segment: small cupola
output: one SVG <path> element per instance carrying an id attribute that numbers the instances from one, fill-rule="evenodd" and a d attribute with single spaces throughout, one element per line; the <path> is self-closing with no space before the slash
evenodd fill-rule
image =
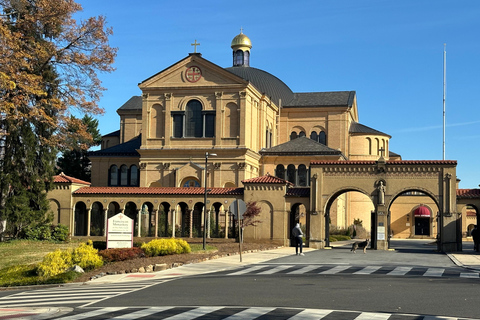
<path id="1" fill-rule="evenodd" d="M 250 50 L 252 47 L 250 39 L 242 32 L 233 38 L 231 45 L 233 52 L 233 66 L 235 67 L 240 66 L 244 66 L 249 67 L 250 54 Z"/>

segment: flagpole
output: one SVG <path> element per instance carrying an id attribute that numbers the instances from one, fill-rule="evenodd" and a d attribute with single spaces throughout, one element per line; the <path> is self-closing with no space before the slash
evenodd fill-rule
<path id="1" fill-rule="evenodd" d="M 443 160 L 445 160 L 445 124 L 446 106 L 445 108 L 446 100 L 446 43 L 444 43 L 443 63 Z"/>

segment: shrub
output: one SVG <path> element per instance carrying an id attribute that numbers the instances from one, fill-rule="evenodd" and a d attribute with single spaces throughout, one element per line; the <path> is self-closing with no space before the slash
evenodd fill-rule
<path id="1" fill-rule="evenodd" d="M 23 233 L 21 237 L 26 239 L 29 240 L 50 240 L 52 239 L 51 230 L 51 225 L 45 224 L 37 224 L 29 226 L 28 226 L 23 229 Z"/>
<path id="2" fill-rule="evenodd" d="M 65 272 L 74 265 L 78 265 L 86 270 L 90 270 L 99 267 L 103 265 L 103 259 L 98 254 L 98 250 L 93 248 L 91 240 L 87 243 L 83 243 L 76 249 L 61 250 L 59 249 L 46 255 L 41 263 L 37 267 L 37 273 L 39 276 L 47 278 L 52 277 Z"/>
<path id="3" fill-rule="evenodd" d="M 87 243 L 80 244 L 80 246 L 73 250 L 72 257 L 72 261 L 73 265 L 78 265 L 86 270 L 90 270 L 94 269 L 103 265 L 103 259 L 98 254 L 98 250 L 94 248 L 90 239 Z"/>
<path id="4" fill-rule="evenodd" d="M 187 242 L 181 239 L 155 239 L 148 243 L 144 243 L 141 248 L 142 248 L 146 255 L 151 257 L 156 256 L 160 256 L 174 254 L 188 253 L 191 252 L 191 248 Z"/>
<path id="5" fill-rule="evenodd" d="M 59 224 L 59 225 L 53 227 L 52 234 L 52 240 L 56 241 L 63 242 L 67 241 L 69 237 L 69 230 L 67 226 Z"/>
<path id="6" fill-rule="evenodd" d="M 99 252 L 99 254 L 103 259 L 103 260 L 107 262 L 111 262 L 129 260 L 137 258 L 144 257 L 145 255 L 142 249 L 137 247 L 132 247 L 134 248 L 115 248 L 103 250 Z"/>
<path id="7" fill-rule="evenodd" d="M 65 272 L 68 268 L 72 266 L 72 250 L 62 250 L 58 249 L 53 252 L 48 253 L 44 258 L 42 262 L 37 266 L 37 274 L 42 277 L 48 278 L 59 274 Z"/>

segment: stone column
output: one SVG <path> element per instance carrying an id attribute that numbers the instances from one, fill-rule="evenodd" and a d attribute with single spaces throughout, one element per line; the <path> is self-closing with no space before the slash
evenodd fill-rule
<path id="1" fill-rule="evenodd" d="M 210 214 L 211 210 L 207 210 L 207 224 L 206 228 L 207 232 L 207 238 L 210 238 L 210 227 L 211 223 L 210 222 L 210 217 L 211 219 Z"/>
<path id="2" fill-rule="evenodd" d="M 228 229 L 229 219 L 228 210 L 225 210 L 225 239 L 228 239 Z"/>
<path id="3" fill-rule="evenodd" d="M 155 215 L 154 230 L 155 230 L 154 233 L 154 237 L 157 238 L 158 236 L 158 223 L 159 217 L 158 218 L 159 213 L 159 210 L 157 209 L 153 209 L 153 214 Z"/>
<path id="4" fill-rule="evenodd" d="M 190 209 L 188 211 L 190 219 L 189 220 L 189 238 L 193 238 L 193 211 L 194 210 Z"/>
<path id="5" fill-rule="evenodd" d="M 176 210 L 174 209 L 171 210 L 172 218 L 172 238 L 175 238 L 176 224 Z"/>
<path id="6" fill-rule="evenodd" d="M 137 210 L 137 220 L 138 224 L 137 229 L 137 237 L 141 237 L 141 209 L 137 209 L 136 212 Z"/>
<path id="7" fill-rule="evenodd" d="M 91 209 L 86 209 L 87 217 L 87 234 L 88 238 L 90 236 L 91 222 Z"/>
<path id="8" fill-rule="evenodd" d="M 103 208 L 104 218 L 104 229 L 103 236 L 106 236 L 107 232 L 108 220 L 108 208 L 104 209 Z"/>

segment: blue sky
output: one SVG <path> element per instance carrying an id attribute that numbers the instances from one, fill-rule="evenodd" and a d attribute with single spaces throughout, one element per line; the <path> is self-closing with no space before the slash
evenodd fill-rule
<path id="1" fill-rule="evenodd" d="M 111 38 L 111 45 L 119 48 L 115 72 L 99 76 L 107 89 L 99 104 L 106 110 L 105 115 L 98 117 L 102 135 L 119 129 L 119 119 L 116 110 L 133 95 L 141 95 L 138 83 L 184 58 L 194 50 L 191 45 L 196 39 L 201 45 L 197 48 L 204 58 L 222 67 L 232 67 L 231 41 L 241 30 L 252 40 L 251 66 L 264 70 L 280 78 L 295 92 L 356 91 L 360 123 L 391 135 L 390 150 L 401 155 L 404 160 L 443 160 L 443 55 L 445 42 L 447 71 L 446 100 L 446 160 L 458 160 L 457 177 L 461 179 L 460 188 L 477 188 L 480 183 L 480 172 L 476 162 L 480 160 L 480 108 L 477 101 L 480 90 L 480 0 L 413 0 L 391 1 L 384 0 L 250 1 L 210 1 L 100 0 L 77 0 L 85 9 L 77 18 L 104 15 L 115 33 Z"/>

